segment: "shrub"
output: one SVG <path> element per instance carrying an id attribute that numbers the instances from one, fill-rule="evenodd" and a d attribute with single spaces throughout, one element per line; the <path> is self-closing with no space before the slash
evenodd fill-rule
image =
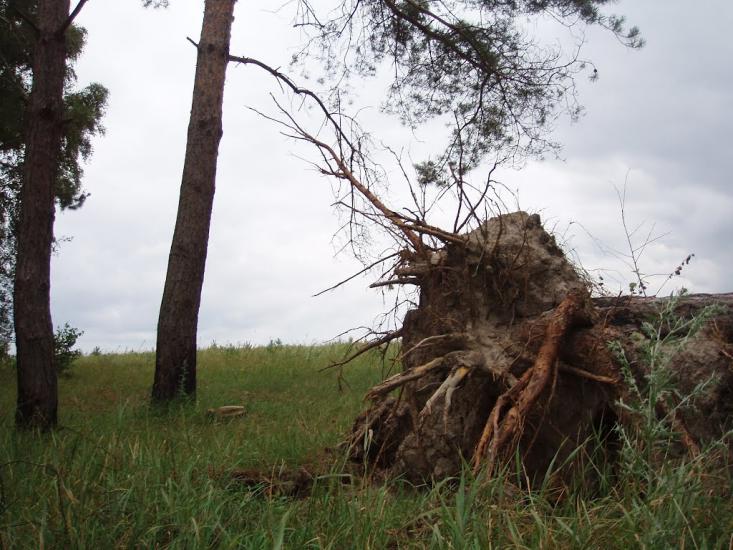
<path id="1" fill-rule="evenodd" d="M 78 338 L 83 335 L 83 331 L 77 329 L 66 323 L 64 326 L 57 329 L 54 335 L 54 361 L 58 374 L 69 374 L 72 365 L 75 360 L 82 355 L 82 351 L 73 349 L 77 342 Z"/>

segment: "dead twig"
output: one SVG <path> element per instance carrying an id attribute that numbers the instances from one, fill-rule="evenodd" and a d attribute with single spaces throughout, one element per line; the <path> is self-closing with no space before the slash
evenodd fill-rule
<path id="1" fill-rule="evenodd" d="M 358 272 L 343 280 L 313 295 L 312 297 L 316 297 L 320 296 L 325 293 L 335 289 L 339 287 L 361 275 L 380 264 L 394 257 L 399 256 L 399 252 L 395 252 L 379 259 L 371 264 L 367 266 Z"/>
<path id="2" fill-rule="evenodd" d="M 342 366 L 350 362 L 365 353 L 384 344 L 391 342 L 393 340 L 402 336 L 402 329 L 400 329 L 390 332 L 383 336 L 377 339 L 367 343 L 357 351 L 341 361 L 335 362 L 319 370 L 321 371 Z"/>

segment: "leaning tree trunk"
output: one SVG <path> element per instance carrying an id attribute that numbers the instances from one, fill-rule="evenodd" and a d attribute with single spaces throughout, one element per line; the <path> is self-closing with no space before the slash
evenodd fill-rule
<path id="1" fill-rule="evenodd" d="M 367 396 L 375 402 L 356 420 L 350 441 L 351 457 L 388 473 L 419 482 L 456 475 L 466 460 L 477 470 L 485 468 L 491 471 L 518 456 L 527 479 L 542 480 L 551 465 L 567 464 L 562 474 L 570 474 L 577 464 L 572 458 L 578 446 L 598 433 L 613 438 L 613 425 L 623 413 L 616 404 L 628 392 L 618 359 L 609 351 L 608 342 L 619 342 L 639 387 L 647 380 L 643 355 L 646 343 L 640 327 L 661 304 L 620 299 L 600 301 L 590 299 L 586 284 L 541 225 L 539 216 L 518 212 L 497 217 L 439 249 L 404 253 L 389 282 L 419 285 L 419 305 L 407 313 L 400 331 L 402 371 L 371 389 Z M 729 400 L 733 387 L 733 306 L 723 295 L 723 306 L 709 322 L 670 357 L 666 367 L 676 374 L 679 389 L 690 391 L 702 381 L 711 380 L 700 404 L 681 408 L 677 416 L 660 411 L 682 435 L 682 442 L 694 455 L 700 443 L 713 439 L 733 427 L 733 410 Z M 671 315 L 690 318 L 706 301 L 692 298 L 680 300 Z"/>
<path id="2" fill-rule="evenodd" d="M 20 210 L 17 237 L 17 255 L 14 294 L 14 317 L 16 337 L 18 390 L 17 397 L 16 424 L 21 427 L 51 428 L 57 423 L 57 375 L 53 359 L 53 329 L 50 307 L 50 268 L 55 210 L 54 197 L 54 184 L 57 178 L 63 119 L 63 89 L 65 70 L 66 48 L 64 31 L 69 13 L 70 0 L 41 0 L 38 4 L 38 35 L 33 58 L 33 82 L 26 117 L 25 152 L 23 182 L 20 194 Z"/>
<path id="3" fill-rule="evenodd" d="M 235 0 L 206 0 L 200 41 L 198 45 L 197 63 L 185 158 L 176 223 L 169 258 L 166 279 L 158 321 L 155 376 L 152 395 L 154 401 L 167 401 L 180 394 L 193 395 L 196 389 L 196 355 L 198 315 L 203 282 L 214 193 L 219 142 L 222 135 L 222 107 L 224 86 Z"/>

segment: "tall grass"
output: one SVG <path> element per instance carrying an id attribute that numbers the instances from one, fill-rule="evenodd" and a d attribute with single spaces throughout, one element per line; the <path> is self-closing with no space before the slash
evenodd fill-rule
<path id="1" fill-rule="evenodd" d="M 592 491 L 581 488 L 560 496 L 550 482 L 538 491 L 521 491 L 507 481 L 518 476 L 511 469 L 490 479 L 472 477 L 469 469 L 457 480 L 446 480 L 430 488 L 416 488 L 398 479 L 380 485 L 346 473 L 336 446 L 362 406 L 362 394 L 382 376 L 376 355 L 368 355 L 345 370 L 346 384 L 341 392 L 335 372 L 317 370 L 343 353 L 343 346 L 306 347 L 273 345 L 265 348 L 212 348 L 201 352 L 197 402 L 161 410 L 147 407 L 154 357 L 147 353 L 82 357 L 60 387 L 61 429 L 49 434 L 18 433 L 12 426 L 14 372 L 7 367 L 0 371 L 0 402 L 4 415 L 0 423 L 0 548 L 474 548 L 728 548 L 733 527 L 733 505 L 729 499 L 730 480 L 724 469 L 706 470 L 702 462 L 671 463 L 659 470 L 655 485 L 643 484 L 635 473 L 614 472 L 599 461 L 592 465 L 606 480 Z M 289 498 L 263 485 L 244 484 L 228 475 L 237 468 L 275 474 L 282 468 L 296 469 L 303 466 L 319 474 L 309 492 Z M 248 414 L 228 420 L 214 420 L 204 413 L 209 407 L 242 403 Z M 717 476 L 712 491 L 709 476 Z"/>

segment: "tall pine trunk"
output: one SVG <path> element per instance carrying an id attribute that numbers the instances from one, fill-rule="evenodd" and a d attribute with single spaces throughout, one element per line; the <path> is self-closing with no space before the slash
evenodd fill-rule
<path id="1" fill-rule="evenodd" d="M 33 59 L 33 83 L 26 115 L 25 155 L 23 183 L 20 195 L 20 210 L 17 240 L 17 256 L 14 295 L 18 392 L 17 397 L 16 424 L 20 427 L 52 428 L 57 422 L 57 375 L 53 359 L 53 328 L 50 309 L 50 266 L 55 212 L 54 185 L 57 178 L 63 119 L 63 91 L 65 71 L 66 47 L 64 33 L 66 20 L 69 16 L 70 0 L 40 0 L 38 4 L 38 36 Z"/>
<path id="2" fill-rule="evenodd" d="M 222 104 L 235 0 L 206 0 L 201 36 L 199 43 L 191 112 L 176 224 L 171 247 L 157 330 L 156 365 L 152 396 L 154 401 L 167 401 L 178 395 L 194 395 L 196 388 L 196 351 L 198 314 L 206 260 L 211 213 L 214 195 L 218 148 L 222 133 Z"/>

